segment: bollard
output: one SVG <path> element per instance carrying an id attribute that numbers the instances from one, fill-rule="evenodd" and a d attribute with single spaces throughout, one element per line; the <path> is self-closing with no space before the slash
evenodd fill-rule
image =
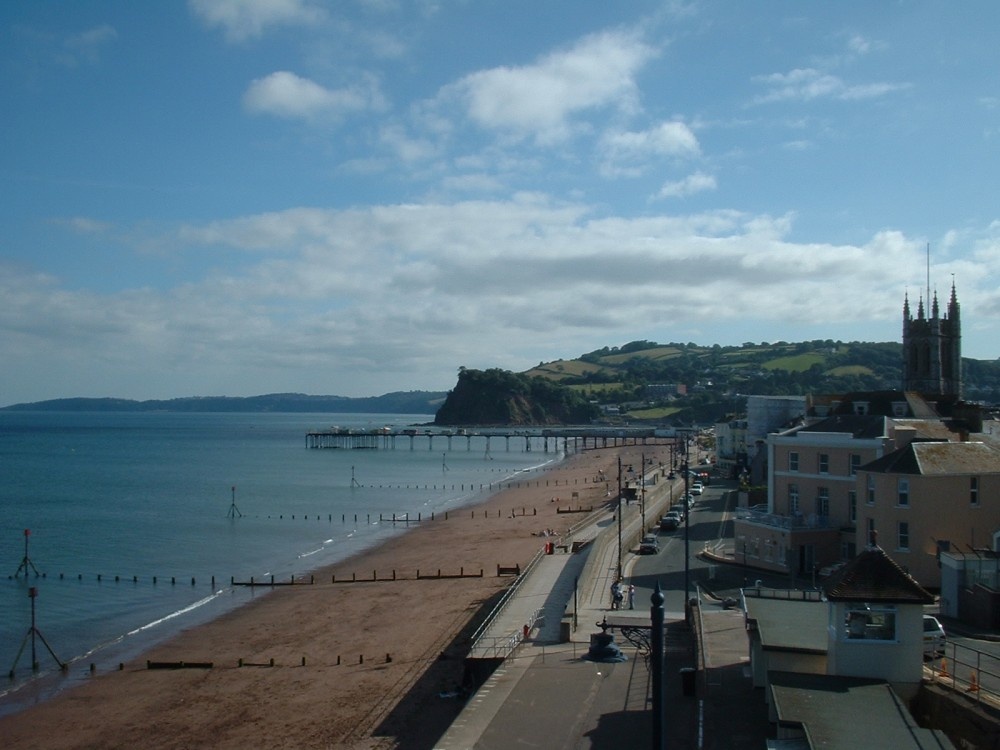
<path id="1" fill-rule="evenodd" d="M 275 662 L 273 656 L 269 661 L 269 665 L 270 667 L 274 667 Z"/>
<path id="2" fill-rule="evenodd" d="M 386 664 L 391 663 L 392 659 L 390 654 L 388 653 L 386 653 L 385 660 Z"/>
<path id="3" fill-rule="evenodd" d="M 89 668 L 90 673 L 93 674 L 96 672 L 96 666 L 94 663 L 90 663 Z"/>
<path id="4" fill-rule="evenodd" d="M 974 669 L 970 674 L 970 678 L 969 687 L 967 688 L 967 692 L 979 692 L 979 687 L 976 672 Z"/>
<path id="5" fill-rule="evenodd" d="M 341 663 L 341 657 L 342 656 L 338 655 L 336 660 L 336 664 L 338 667 Z"/>
<path id="6" fill-rule="evenodd" d="M 306 666 L 306 657 L 304 656 L 302 656 L 301 661 L 301 666 L 304 667 Z"/>
<path id="7" fill-rule="evenodd" d="M 363 664 L 364 662 L 364 655 L 362 654 L 360 655 L 359 656 L 359 664 Z"/>

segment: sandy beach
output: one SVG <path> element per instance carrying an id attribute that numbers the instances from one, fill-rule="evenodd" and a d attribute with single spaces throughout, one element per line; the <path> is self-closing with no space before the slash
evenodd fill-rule
<path id="1" fill-rule="evenodd" d="M 312 585 L 283 586 L 209 623 L 187 630 L 115 672 L 99 675 L 45 703 L 0 719 L 4 748 L 396 748 L 414 750 L 431 747 L 461 709 L 461 699 L 453 695 L 462 684 L 469 637 L 489 607 L 514 580 L 510 575 L 497 576 L 497 566 L 525 566 L 544 545 L 546 529 L 562 535 L 581 515 L 557 512 L 557 508 L 599 506 L 617 483 L 617 449 L 582 452 L 544 472 L 531 474 L 479 504 L 425 521 L 387 543 L 330 568 L 315 571 Z M 147 669 L 147 662 L 212 663 L 212 668 Z M 639 465 L 641 448 L 620 449 L 623 461 Z"/>

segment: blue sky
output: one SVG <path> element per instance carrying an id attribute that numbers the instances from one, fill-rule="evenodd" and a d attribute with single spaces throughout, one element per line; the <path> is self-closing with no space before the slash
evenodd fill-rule
<path id="1" fill-rule="evenodd" d="M 68 396 L 148 398 L 293 392 L 363 396 L 398 390 L 452 388 L 459 367 L 519 369 L 638 339 L 714 344 L 809 339 L 899 341 L 903 295 L 926 297 L 928 245 L 931 290 L 946 298 L 955 282 L 962 307 L 964 356 L 994 360 L 1000 304 L 1000 207 L 996 195 L 1000 133 L 1000 6 L 993 2 L 546 2 L 511 0 L 199 0 L 164 2 L 10 0 L 0 4 L 0 190 L 0 405 Z"/>

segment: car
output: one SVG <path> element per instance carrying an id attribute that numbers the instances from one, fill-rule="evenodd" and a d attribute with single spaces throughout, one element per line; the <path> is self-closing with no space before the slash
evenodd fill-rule
<path id="1" fill-rule="evenodd" d="M 699 495 L 703 494 L 704 489 L 702 484 L 695 482 L 690 488 L 690 493 L 694 495 Z"/>
<path id="2" fill-rule="evenodd" d="M 671 510 L 660 519 L 659 525 L 661 530 L 669 531 L 677 529 L 683 521 L 683 517 L 679 511 L 675 510 Z"/>
<path id="3" fill-rule="evenodd" d="M 925 658 L 933 658 L 944 655 L 946 642 L 946 635 L 944 630 L 938 619 L 931 615 L 923 615 L 923 632 L 924 654 Z"/>
<path id="4" fill-rule="evenodd" d="M 639 546 L 639 554 L 657 554 L 659 551 L 659 547 L 657 537 L 654 535 L 645 535 L 643 538 Z"/>

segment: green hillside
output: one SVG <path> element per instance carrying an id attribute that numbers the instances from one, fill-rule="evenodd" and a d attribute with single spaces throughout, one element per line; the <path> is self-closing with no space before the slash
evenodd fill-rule
<path id="1" fill-rule="evenodd" d="M 543 363 L 525 373 L 565 385 L 603 403 L 642 403 L 628 411 L 628 419 L 658 418 L 668 413 L 680 419 L 702 419 L 732 409 L 737 394 L 790 395 L 900 389 L 902 377 L 902 345 L 897 343 L 848 342 L 819 340 L 807 342 L 748 343 L 729 347 L 635 341 L 620 347 L 606 347 L 582 355 L 577 359 Z M 964 396 L 967 400 L 1000 404 L 1000 362 L 964 359 L 963 364 Z M 678 384 L 686 388 L 687 396 L 674 397 Z"/>

